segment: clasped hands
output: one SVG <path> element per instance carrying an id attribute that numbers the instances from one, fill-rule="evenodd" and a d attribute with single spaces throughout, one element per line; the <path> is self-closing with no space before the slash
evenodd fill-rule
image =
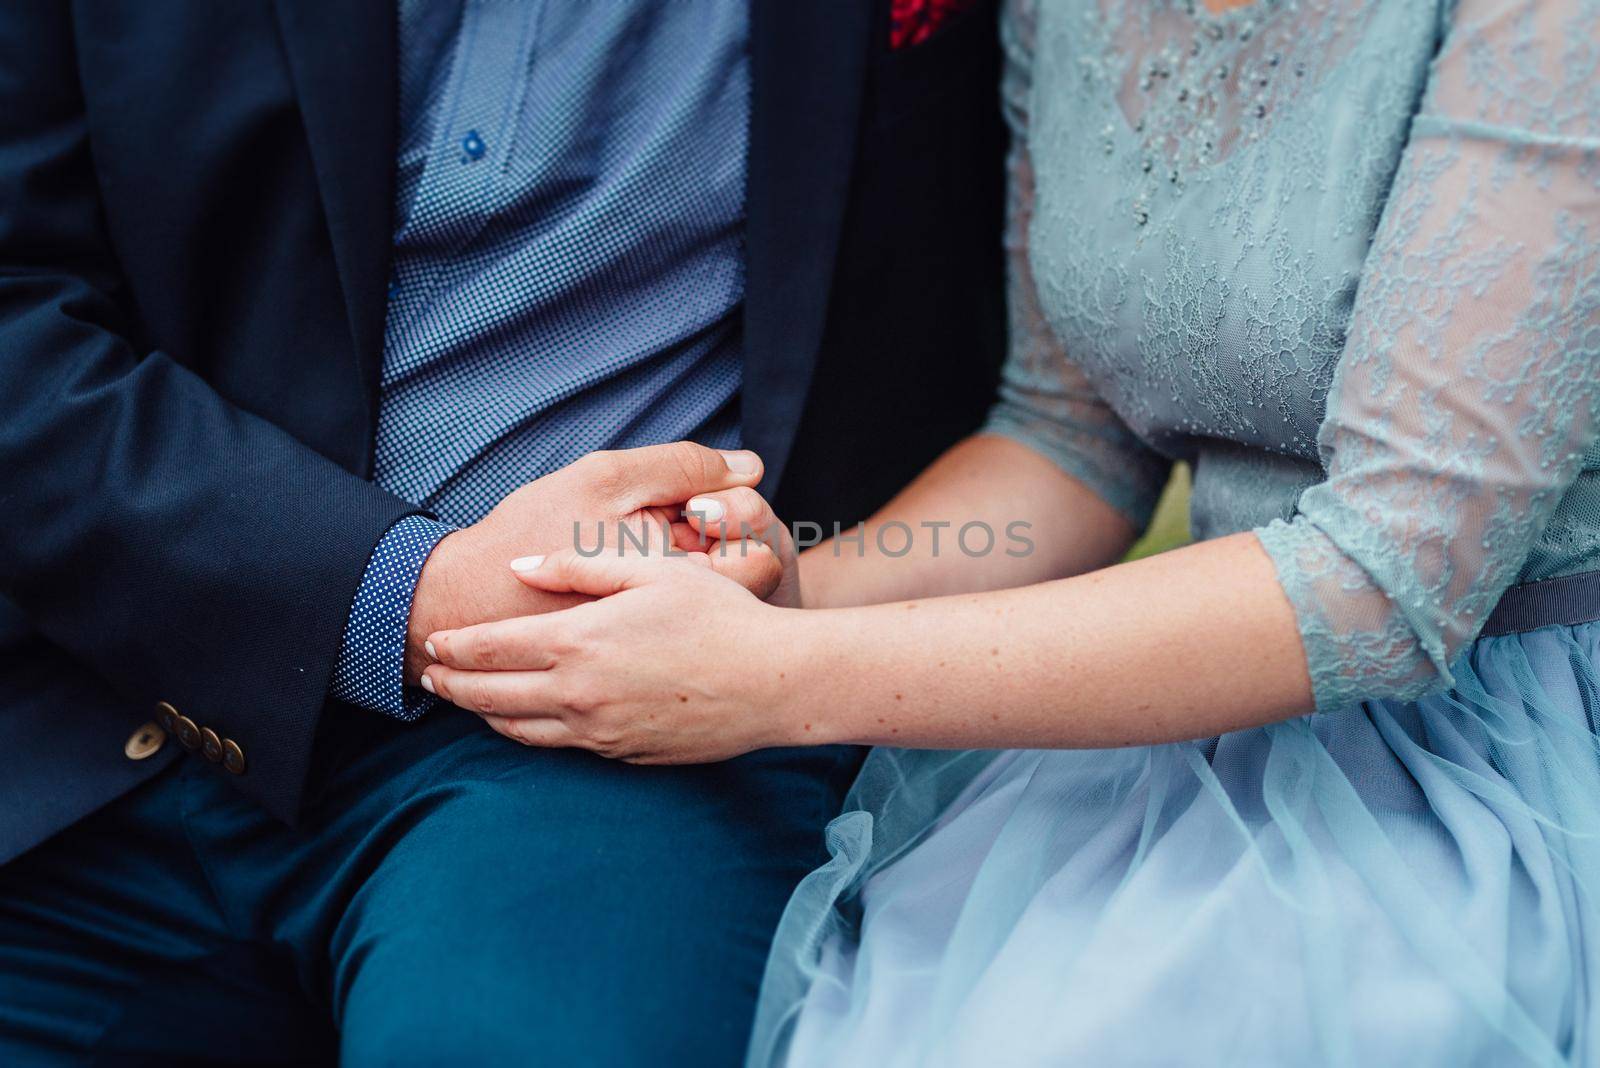
<path id="1" fill-rule="evenodd" d="M 630 450 L 594 453 L 511 494 L 481 522 L 446 536 L 431 554 L 416 588 L 408 634 L 407 680 L 482 717 L 496 732 L 528 746 L 584 748 L 604 756 L 640 763 L 710 762 L 795 740 L 781 709 L 788 689 L 778 670 L 761 662 L 799 603 L 793 540 L 754 487 L 762 476 L 761 460 L 751 451 L 721 452 L 686 442 Z"/>

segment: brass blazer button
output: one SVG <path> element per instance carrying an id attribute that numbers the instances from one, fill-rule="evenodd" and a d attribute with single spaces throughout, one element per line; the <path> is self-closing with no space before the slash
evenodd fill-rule
<path id="1" fill-rule="evenodd" d="M 176 718 L 176 735 L 181 745 L 186 749 L 193 751 L 199 748 L 201 742 L 199 729 L 193 720 L 180 714 Z"/>
<path id="2" fill-rule="evenodd" d="M 201 745 L 200 751 L 207 760 L 219 764 L 223 759 L 223 744 L 219 735 L 210 726 L 200 729 Z"/>
<path id="3" fill-rule="evenodd" d="M 175 734 L 177 730 L 177 722 L 178 714 L 175 708 L 169 703 L 163 701 L 156 704 L 156 715 L 158 724 L 169 734 Z"/>
<path id="4" fill-rule="evenodd" d="M 246 767 L 245 756 L 241 747 L 232 739 L 222 739 L 223 765 L 230 772 L 237 775 L 245 774 Z"/>
<path id="5" fill-rule="evenodd" d="M 128 739 L 125 745 L 125 754 L 130 760 L 139 761 L 150 757 L 161 749 L 167 738 L 167 733 L 158 723 L 148 722 L 139 727 Z"/>

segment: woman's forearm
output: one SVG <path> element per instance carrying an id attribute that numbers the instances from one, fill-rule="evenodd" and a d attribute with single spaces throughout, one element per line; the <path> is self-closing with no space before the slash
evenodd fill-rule
<path id="1" fill-rule="evenodd" d="M 1090 571 L 1118 560 L 1138 535 L 1130 523 L 1083 484 L 1028 447 L 1001 436 L 980 433 L 949 450 L 868 521 L 861 540 L 834 539 L 814 547 L 800 557 L 801 588 L 807 607 L 838 608 L 1026 585 Z M 984 528 L 994 536 L 988 551 L 981 551 L 989 540 Z M 979 524 L 964 537 L 961 530 L 969 524 Z"/>
<path id="2" fill-rule="evenodd" d="M 1074 578 L 1018 589 L 833 611 L 791 612 L 785 629 L 798 739 L 937 748 L 1089 748 L 1149 744 L 1209 736 L 1304 714 L 1312 708 L 1311 686 L 1293 611 L 1278 582 L 1272 564 L 1253 534 L 1238 534 Z"/>

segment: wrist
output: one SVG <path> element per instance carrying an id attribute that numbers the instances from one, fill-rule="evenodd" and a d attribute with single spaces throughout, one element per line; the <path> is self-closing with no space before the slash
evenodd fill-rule
<path id="1" fill-rule="evenodd" d="M 825 542 L 800 554 L 797 558 L 798 583 L 800 594 L 800 607 L 806 609 L 828 608 L 833 605 L 830 589 L 830 565 L 831 560 L 830 543 Z"/>
<path id="2" fill-rule="evenodd" d="M 425 643 L 428 635 L 442 629 L 449 629 L 459 622 L 448 609 L 453 601 L 448 591 L 457 586 L 455 562 L 460 559 L 469 535 L 469 528 L 450 532 L 438 542 L 424 563 L 413 594 L 408 620 L 404 664 L 404 681 L 407 686 L 417 685 L 423 671 L 432 661 L 426 650 Z"/>
<path id="3" fill-rule="evenodd" d="M 834 744 L 845 740 L 847 729 L 841 719 L 839 702 L 831 692 L 829 666 L 835 658 L 835 635 L 824 623 L 833 613 L 774 607 L 772 623 L 764 631 L 769 655 L 766 676 L 773 681 L 770 693 L 762 697 L 778 733 L 773 746 L 810 746 Z"/>

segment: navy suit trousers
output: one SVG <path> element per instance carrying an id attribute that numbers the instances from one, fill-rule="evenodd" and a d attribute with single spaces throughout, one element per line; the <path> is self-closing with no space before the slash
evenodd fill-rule
<path id="1" fill-rule="evenodd" d="M 309 802 L 297 827 L 286 827 L 230 787 L 223 771 L 193 755 L 0 870 L 0 1064 L 340 1061 L 352 1065 L 519 1063 L 610 1065 L 734 1065 L 741 1057 L 771 932 L 793 885 L 823 857 L 822 828 L 837 810 L 858 758 L 854 750 L 769 751 L 715 766 L 636 768 L 573 751 L 526 750 L 492 733 L 467 714 L 445 709 L 412 726 L 354 712 L 322 728 Z"/>

